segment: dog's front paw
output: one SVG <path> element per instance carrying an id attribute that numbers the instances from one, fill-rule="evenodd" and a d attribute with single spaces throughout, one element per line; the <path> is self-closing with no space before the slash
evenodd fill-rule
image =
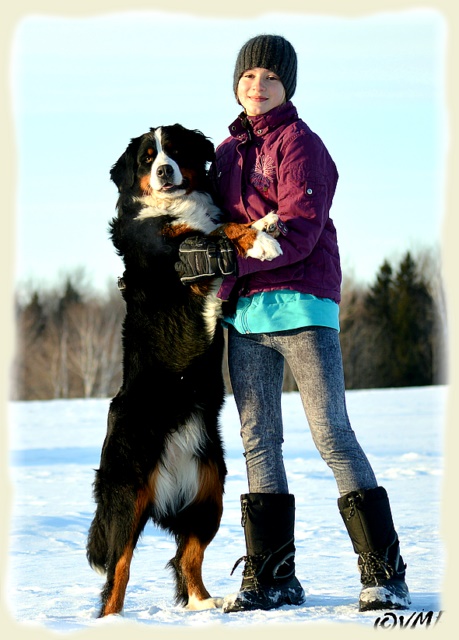
<path id="1" fill-rule="evenodd" d="M 215 597 L 211 597 L 201 600 L 195 597 L 191 596 L 188 603 L 185 607 L 185 609 L 193 611 L 198 611 L 212 609 L 221 608 L 223 604 L 223 598 Z"/>
<path id="2" fill-rule="evenodd" d="M 252 224 L 251 226 L 259 231 L 263 231 L 271 236 L 276 237 L 279 235 L 279 231 L 277 223 L 279 216 L 273 212 L 270 212 L 264 217 Z"/>
<path id="3" fill-rule="evenodd" d="M 257 236 L 253 245 L 247 252 L 247 256 L 261 260 L 266 260 L 270 261 L 279 256 L 283 253 L 280 245 L 277 240 L 263 231 L 258 231 Z"/>

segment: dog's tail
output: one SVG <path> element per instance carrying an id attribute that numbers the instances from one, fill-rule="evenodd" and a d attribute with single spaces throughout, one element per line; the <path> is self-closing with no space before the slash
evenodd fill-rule
<path id="1" fill-rule="evenodd" d="M 93 570 L 102 575 L 106 575 L 107 564 L 108 547 L 105 528 L 98 512 L 96 512 L 94 519 L 89 530 L 86 553 L 89 564 Z"/>

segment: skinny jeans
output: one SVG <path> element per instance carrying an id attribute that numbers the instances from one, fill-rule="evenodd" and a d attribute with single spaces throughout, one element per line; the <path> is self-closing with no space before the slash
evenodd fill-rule
<path id="1" fill-rule="evenodd" d="M 229 326 L 228 337 L 228 357 L 230 377 L 235 401 L 241 422 L 241 434 L 246 462 L 249 493 L 289 493 L 282 452 L 283 438 L 283 426 L 281 406 L 284 366 L 285 360 L 289 365 L 298 388 L 313 440 L 322 458 L 333 472 L 340 496 L 355 490 L 375 488 L 377 483 L 373 470 L 351 427 L 346 407 L 343 365 L 338 331 L 325 327 L 310 327 L 270 333 L 241 334 Z"/>

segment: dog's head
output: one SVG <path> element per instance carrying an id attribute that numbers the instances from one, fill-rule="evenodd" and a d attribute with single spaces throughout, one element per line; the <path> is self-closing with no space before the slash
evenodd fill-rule
<path id="1" fill-rule="evenodd" d="M 150 129 L 145 135 L 132 139 L 126 150 L 113 166 L 110 173 L 111 178 L 118 188 L 120 193 L 130 192 L 138 196 L 154 194 L 160 197 L 178 197 L 195 190 L 205 189 L 207 163 L 212 161 L 215 156 L 214 147 L 211 141 L 199 131 L 187 129 L 179 124 Z"/>

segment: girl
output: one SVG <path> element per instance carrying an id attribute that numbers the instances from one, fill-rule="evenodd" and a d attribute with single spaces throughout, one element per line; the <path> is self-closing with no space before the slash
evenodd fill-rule
<path id="1" fill-rule="evenodd" d="M 410 603 L 403 562 L 386 491 L 378 485 L 372 469 L 351 428 L 346 409 L 344 379 L 338 331 L 341 273 L 336 231 L 329 214 L 338 178 L 337 168 L 321 139 L 300 119 L 290 99 L 296 88 L 297 58 L 293 46 L 280 35 L 260 35 L 247 41 L 238 54 L 234 74 L 233 91 L 243 111 L 229 128 L 230 135 L 218 148 L 210 173 L 215 186 L 217 202 L 232 222 L 256 221 L 274 209 L 279 216 L 281 255 L 269 262 L 228 254 L 226 240 L 189 238 L 176 268 L 187 284 L 210 274 L 221 276 L 223 261 L 225 277 L 218 296 L 231 304 L 223 319 L 228 327 L 228 357 L 232 387 L 241 422 L 241 433 L 245 453 L 249 492 L 241 496 L 242 517 L 246 546 L 245 564 L 241 588 L 237 594 L 224 599 L 224 612 L 277 608 L 285 604 L 299 605 L 305 601 L 304 591 L 295 575 L 294 498 L 289 492 L 282 454 L 283 432 L 281 405 L 284 359 L 288 362 L 298 387 L 314 443 L 334 475 L 339 492 L 338 507 L 358 558 L 362 587 L 359 600 L 359 610 L 406 608 Z"/>

